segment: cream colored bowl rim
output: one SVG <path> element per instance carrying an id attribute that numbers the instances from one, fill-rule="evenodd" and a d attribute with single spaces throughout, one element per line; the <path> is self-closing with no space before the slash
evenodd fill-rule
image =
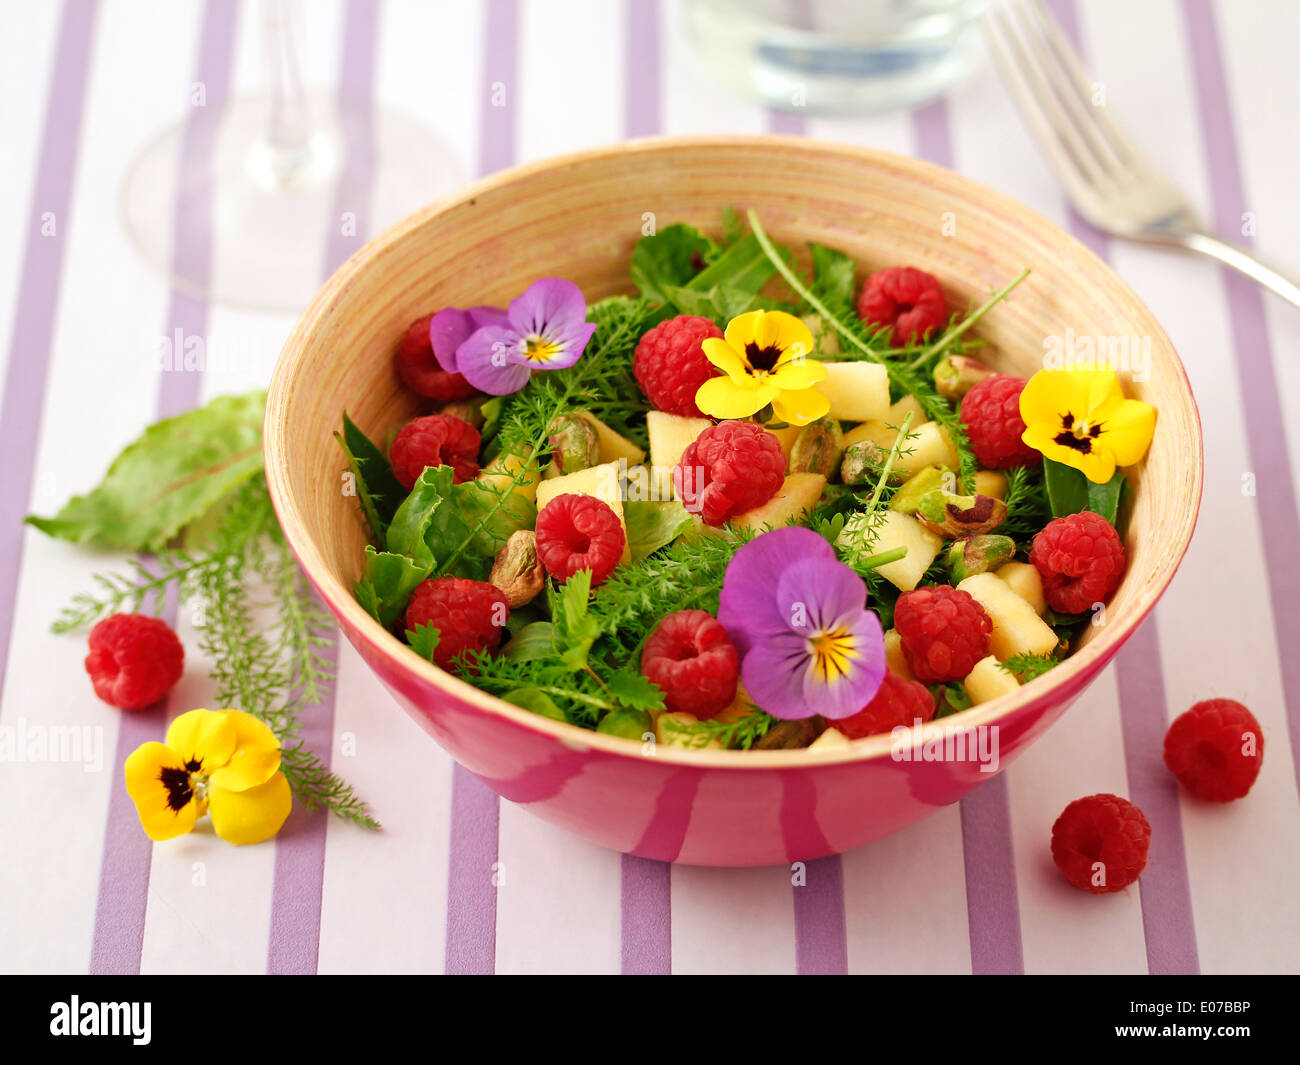
<path id="1" fill-rule="evenodd" d="M 302 349 L 316 322 L 381 249 L 390 247 L 433 218 L 493 190 L 550 170 L 561 170 L 619 156 L 667 154 L 682 148 L 728 148 L 854 159 L 935 185 L 946 185 L 1036 233 L 1053 238 L 1093 272 L 1109 273 L 1128 303 L 1120 312 L 1150 319 L 1152 342 L 1168 349 L 1195 415 L 1196 407 L 1183 365 L 1166 334 L 1129 286 L 1099 257 L 1059 226 L 1006 195 L 938 165 L 884 151 L 802 136 L 754 135 L 719 135 L 645 138 L 538 160 L 482 178 L 412 214 L 363 246 L 328 279 L 305 310 L 287 340 L 268 389 L 265 429 L 266 475 L 277 515 L 302 568 L 336 614 L 396 669 L 412 674 L 429 686 L 567 747 L 639 760 L 646 757 L 641 742 L 610 736 L 546 718 L 497 698 L 419 658 L 368 614 L 345 584 L 333 575 L 302 522 L 297 503 L 288 491 L 287 466 L 288 441 L 283 414 Z M 1051 701 L 1053 689 L 1079 683 L 1080 675 L 1115 652 L 1146 618 L 1173 576 L 1193 535 L 1204 473 L 1199 414 L 1191 420 L 1195 438 L 1184 448 L 1196 501 L 1179 545 L 1163 564 L 1164 572 L 1082 649 L 1018 691 L 927 724 L 927 741 L 938 727 L 945 735 L 993 725 L 1040 701 Z M 856 763 L 890 756 L 895 742 L 889 733 L 852 741 L 848 747 L 745 751 L 654 746 L 653 759 L 668 764 L 702 768 L 772 770 Z M 923 740 L 915 734 L 907 746 L 918 747 Z"/>

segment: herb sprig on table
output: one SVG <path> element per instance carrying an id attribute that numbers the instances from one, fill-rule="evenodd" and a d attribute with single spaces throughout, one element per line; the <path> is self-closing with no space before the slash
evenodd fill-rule
<path id="1" fill-rule="evenodd" d="M 265 396 L 260 390 L 243 396 L 219 397 L 205 406 L 151 426 L 116 459 L 101 484 L 85 497 L 74 498 L 52 519 L 29 517 L 27 522 L 50 535 L 75 542 L 143 553 L 143 557 L 126 560 L 123 571 L 95 574 L 93 589 L 76 595 L 51 626 L 58 634 L 79 630 L 112 613 L 162 609 L 170 592 L 194 611 L 200 651 L 209 659 L 217 704 L 247 711 L 267 723 L 281 743 L 282 769 L 297 800 L 308 809 L 323 808 L 365 827 L 379 828 L 363 800 L 309 748 L 299 736 L 303 714 L 322 700 L 334 682 L 332 621 L 312 593 L 278 525 L 261 468 L 261 433 Z"/>

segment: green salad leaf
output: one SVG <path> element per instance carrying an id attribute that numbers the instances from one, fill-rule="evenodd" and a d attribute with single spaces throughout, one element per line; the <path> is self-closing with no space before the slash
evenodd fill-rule
<path id="1" fill-rule="evenodd" d="M 48 535 L 75 542 L 134 551 L 159 551 L 186 526 L 202 516 L 229 492 L 262 471 L 262 426 L 266 393 L 259 391 L 240 396 L 220 396 L 204 406 L 152 425 L 115 458 L 102 482 L 86 496 L 72 497 L 53 519 L 29 515 L 25 521 Z"/>
<path id="2" fill-rule="evenodd" d="M 1052 515 L 1060 517 L 1088 510 L 1099 514 L 1118 528 L 1120 504 L 1126 493 L 1127 478 L 1122 470 L 1117 470 L 1110 480 L 1103 484 L 1094 483 L 1080 471 L 1057 461 L 1044 457 L 1042 465 L 1044 480 Z"/>
<path id="3" fill-rule="evenodd" d="M 346 456 L 353 477 L 359 502 L 373 541 L 377 544 L 384 544 L 387 527 L 406 495 L 406 490 L 398 480 L 385 453 L 362 432 L 345 413 L 343 417 L 343 432 L 334 436 Z"/>
<path id="4" fill-rule="evenodd" d="M 720 247 L 694 227 L 687 224 L 677 223 L 665 227 L 654 234 L 641 238 L 632 252 L 630 269 L 632 280 L 642 295 L 657 303 L 672 303 L 665 288 L 672 286 L 684 286 L 699 273 L 702 267 L 717 257 Z"/>
<path id="5" fill-rule="evenodd" d="M 664 501 L 634 500 L 628 499 L 622 504 L 632 562 L 637 562 L 673 541 L 678 536 L 692 527 L 692 518 L 681 503 L 675 500 Z"/>

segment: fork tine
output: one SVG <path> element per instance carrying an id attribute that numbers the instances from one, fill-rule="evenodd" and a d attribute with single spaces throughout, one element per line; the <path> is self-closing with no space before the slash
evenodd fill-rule
<path id="1" fill-rule="evenodd" d="M 1054 168 L 1072 196 L 1087 196 L 1102 171 L 1074 129 L 1073 124 L 1048 86 L 1041 70 L 1017 34 L 1013 20 L 1002 10 L 993 10 L 986 17 L 985 27 L 995 60 L 1019 108 Z"/>
<path id="2" fill-rule="evenodd" d="M 1062 69 L 1062 74 L 1074 91 L 1065 93 L 1073 102 L 1076 116 L 1096 147 L 1110 159 L 1116 167 L 1133 167 L 1139 165 L 1141 159 L 1128 138 L 1113 120 L 1107 107 L 1093 103 L 1094 82 L 1059 25 L 1040 0 L 1028 0 L 1024 8 L 1048 51 L 1054 55 Z"/>

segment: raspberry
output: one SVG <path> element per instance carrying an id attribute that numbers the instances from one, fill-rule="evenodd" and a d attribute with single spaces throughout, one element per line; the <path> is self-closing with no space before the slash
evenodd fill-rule
<path id="1" fill-rule="evenodd" d="M 434 354 L 429 331 L 432 314 L 413 321 L 402 339 L 397 353 L 397 369 L 402 381 L 417 394 L 445 402 L 464 400 L 473 396 L 476 391 L 461 374 L 448 372 L 442 369 Z"/>
<path id="2" fill-rule="evenodd" d="M 1019 397 L 1026 383 L 1024 379 L 1013 375 L 993 374 L 976 384 L 963 398 L 960 409 L 960 418 L 966 428 L 973 452 L 980 465 L 990 469 L 1005 469 L 1021 466 L 1033 466 L 1041 462 L 1041 454 L 1022 441 L 1026 426 L 1019 411 Z"/>
<path id="3" fill-rule="evenodd" d="M 705 430 L 686 449 L 673 475 L 678 495 L 688 510 L 699 513 L 706 525 L 720 526 L 730 519 L 764 504 L 776 494 L 785 479 L 786 460 L 776 436 L 751 422 L 724 421 Z"/>
<path id="4" fill-rule="evenodd" d="M 91 630 L 89 636 L 89 653 L 85 660 L 85 670 L 90 675 L 95 693 L 100 699 L 120 709 L 140 710 L 160 700 L 179 680 L 183 672 L 184 648 L 175 632 L 161 619 L 139 614 L 113 614 L 99 621 Z"/>
<path id="5" fill-rule="evenodd" d="M 608 504 L 591 495 L 563 494 L 551 499 L 538 514 L 535 533 L 537 553 L 548 573 L 559 580 L 566 580 L 583 569 L 590 569 L 592 586 L 602 583 L 613 571 L 622 557 L 627 537 L 619 517 Z"/>
<path id="6" fill-rule="evenodd" d="M 952 682 L 966 677 L 977 662 L 988 654 L 992 622 L 982 606 L 967 592 L 945 585 L 918 588 L 900 595 L 895 606 L 894 626 L 900 637 L 904 656 L 914 676 L 924 684 Z"/>
<path id="7" fill-rule="evenodd" d="M 439 641 L 434 652 L 434 663 L 444 670 L 452 670 L 454 659 L 468 651 L 496 652 L 510 612 L 504 593 L 489 583 L 462 578 L 444 577 L 425 580 L 415 590 L 405 611 L 405 627 L 412 632 L 422 625 L 431 625 L 439 631 Z"/>
<path id="8" fill-rule="evenodd" d="M 640 388 L 655 409 L 689 417 L 703 417 L 695 402 L 696 391 L 705 381 L 719 374 L 703 353 L 702 340 L 709 338 L 721 338 L 725 334 L 710 320 L 701 316 L 679 315 L 653 327 L 643 335 L 635 350 L 633 371 Z"/>
<path id="9" fill-rule="evenodd" d="M 1053 825 L 1051 847 L 1053 859 L 1071 885 L 1090 893 L 1107 893 L 1119 891 L 1136 881 L 1147 864 L 1151 832 L 1150 826 L 1142 811 L 1128 801 L 1112 794 L 1097 794 L 1075 800 L 1068 805 Z"/>
<path id="10" fill-rule="evenodd" d="M 865 708 L 850 717 L 832 721 L 828 723 L 850 738 L 854 739 L 891 731 L 898 726 L 911 727 L 916 720 L 930 721 L 935 709 L 933 696 L 923 684 L 886 672 L 878 691 Z"/>
<path id="11" fill-rule="evenodd" d="M 666 709 L 672 712 L 687 712 L 702 720 L 711 718 L 731 704 L 735 696 L 739 673 L 739 662 L 736 650 L 721 624 L 707 612 L 696 609 L 676 612 L 663 618 L 647 638 L 641 657 L 641 672 L 653 683 L 664 691 Z"/>
<path id="12" fill-rule="evenodd" d="M 1044 597 L 1053 611 L 1070 614 L 1086 612 L 1096 603 L 1104 601 L 1117 587 L 1125 569 L 1125 550 L 1114 527 L 1102 515 L 1085 511 L 1053 519 L 1035 536 L 1029 558 L 1042 578 Z"/>
<path id="13" fill-rule="evenodd" d="M 925 338 L 946 324 L 948 316 L 943 290 L 936 279 L 928 273 L 912 267 L 890 267 L 875 272 L 867 280 L 858 300 L 858 313 L 863 320 L 873 325 L 890 327 L 893 332 L 892 342 L 899 344 Z"/>
<path id="14" fill-rule="evenodd" d="M 1200 702 L 1174 720 L 1165 737 L 1164 756 L 1166 765 L 1182 784 L 1200 798 L 1216 802 L 1227 802 L 1244 796 L 1253 786 L 1262 766 L 1264 741 L 1260 724 L 1251 712 L 1240 703 L 1229 699 L 1217 698 Z"/>
<path id="15" fill-rule="evenodd" d="M 417 418 L 402 427 L 393 440 L 389 453 L 395 475 L 408 490 L 412 488 L 425 468 L 449 465 L 453 470 L 453 483 L 460 483 L 474 479 L 479 473 L 478 456 L 480 433 L 469 423 L 451 415 L 436 414 Z"/>

